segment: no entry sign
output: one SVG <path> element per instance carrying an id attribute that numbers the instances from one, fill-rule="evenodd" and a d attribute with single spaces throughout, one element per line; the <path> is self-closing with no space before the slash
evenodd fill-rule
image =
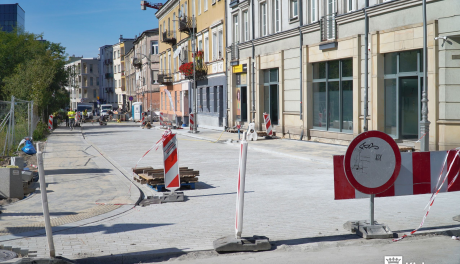
<path id="1" fill-rule="evenodd" d="M 344 162 L 344 168 L 346 176 L 351 185 L 357 190 L 366 194 L 377 194 L 385 191 L 393 185 L 399 173 L 401 166 L 401 155 L 398 147 L 396 143 L 391 137 L 384 133 L 379 131 L 369 131 L 358 135 L 350 144 L 345 155 Z"/>

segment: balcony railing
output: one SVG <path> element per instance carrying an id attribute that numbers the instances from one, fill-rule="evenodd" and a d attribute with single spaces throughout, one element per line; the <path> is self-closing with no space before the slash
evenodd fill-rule
<path id="1" fill-rule="evenodd" d="M 335 18 L 335 14 L 332 14 L 324 16 L 321 19 L 321 41 L 324 41 L 333 40 L 337 38 L 337 24 Z"/>
<path id="2" fill-rule="evenodd" d="M 113 74 L 111 73 L 105 73 L 105 77 L 106 79 L 111 78 L 113 78 Z"/>
<path id="3" fill-rule="evenodd" d="M 176 35 L 174 31 L 170 30 L 167 30 L 162 33 L 162 42 L 167 43 L 173 45 L 175 45 L 177 40 L 176 39 Z"/>
<path id="4" fill-rule="evenodd" d="M 189 34 L 194 31 L 196 30 L 196 23 L 194 17 L 181 16 L 183 17 L 179 18 L 179 31 L 182 32 Z"/>
<path id="5" fill-rule="evenodd" d="M 106 59 L 105 61 L 104 59 L 104 64 L 107 65 L 112 64 L 112 60 L 110 59 Z"/>
<path id="6" fill-rule="evenodd" d="M 235 61 L 239 60 L 239 53 L 238 44 L 240 43 L 236 42 L 231 45 L 231 61 Z"/>
<path id="7" fill-rule="evenodd" d="M 139 68 L 142 66 L 142 60 L 140 58 L 134 57 L 132 63 L 134 67 Z"/>
<path id="8" fill-rule="evenodd" d="M 208 69 L 207 65 L 203 63 L 197 62 L 195 65 L 195 75 L 194 77 L 193 70 L 193 63 L 191 69 L 191 71 L 187 71 L 184 75 L 186 79 L 193 79 L 195 76 L 195 80 L 199 80 L 206 79 L 208 71 Z"/>
<path id="9" fill-rule="evenodd" d="M 160 84 L 167 85 L 171 85 L 173 81 L 173 75 L 170 73 L 165 71 L 158 73 L 158 81 Z"/>

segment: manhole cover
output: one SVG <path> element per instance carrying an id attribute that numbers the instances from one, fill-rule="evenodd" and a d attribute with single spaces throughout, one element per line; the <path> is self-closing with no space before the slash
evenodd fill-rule
<path id="1" fill-rule="evenodd" d="M 14 252 L 6 250 L 0 250 L 0 262 L 3 262 L 4 261 L 13 259 L 17 257 L 17 254 Z"/>

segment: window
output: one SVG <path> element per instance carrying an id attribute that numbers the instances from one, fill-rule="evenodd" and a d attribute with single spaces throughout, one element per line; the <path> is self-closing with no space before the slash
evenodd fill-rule
<path id="1" fill-rule="evenodd" d="M 318 20 L 317 15 L 317 0 L 310 0 L 311 6 L 311 22 L 314 22 Z"/>
<path id="2" fill-rule="evenodd" d="M 182 15 L 187 16 L 188 16 L 187 9 L 187 2 L 185 2 L 184 9 L 184 14 Z"/>
<path id="3" fill-rule="evenodd" d="M 217 60 L 218 56 L 217 53 L 218 55 L 217 40 L 217 32 L 213 32 L 212 41 L 212 51 L 213 57 L 212 55 L 213 59 L 212 57 L 213 60 Z"/>
<path id="4" fill-rule="evenodd" d="M 269 114 L 270 118 L 272 124 L 277 125 L 279 120 L 279 101 L 278 97 L 279 93 L 279 71 L 278 68 L 263 70 L 263 83 L 264 87 L 263 92 L 264 107 L 264 112 Z"/>
<path id="5" fill-rule="evenodd" d="M 118 65 L 118 73 L 122 72 L 121 71 L 121 65 Z"/>
<path id="6" fill-rule="evenodd" d="M 170 74 L 171 72 L 171 57 L 169 52 L 168 55 L 168 59 L 167 57 L 168 61 L 168 70 Z"/>
<path id="7" fill-rule="evenodd" d="M 158 71 L 156 70 L 152 70 L 151 73 L 152 79 L 151 83 L 154 84 L 158 82 Z"/>
<path id="8" fill-rule="evenodd" d="M 198 48 L 199 50 L 203 50 L 202 40 L 200 39 L 198 42 Z"/>
<path id="9" fill-rule="evenodd" d="M 192 7 L 192 11 L 194 18 L 196 15 L 196 13 L 195 0 L 192 0 L 192 4 L 191 2 Z"/>
<path id="10" fill-rule="evenodd" d="M 346 0 L 347 13 L 348 12 L 350 12 L 355 10 L 355 0 Z"/>
<path id="11" fill-rule="evenodd" d="M 179 94 L 179 111 L 182 112 L 182 91 L 180 91 Z"/>
<path id="12" fill-rule="evenodd" d="M 201 13 L 201 4 L 202 0 L 197 0 L 198 4 L 198 8 L 197 6 L 198 11 L 198 15 L 202 14 Z"/>
<path id="13" fill-rule="evenodd" d="M 95 88 L 93 91 L 93 98 L 96 98 L 97 96 L 97 92 Z"/>
<path id="14" fill-rule="evenodd" d="M 208 38 L 209 37 L 205 36 L 205 49 L 204 53 L 205 52 L 204 56 L 205 58 L 204 57 L 205 62 L 208 62 L 209 60 L 209 43 Z"/>
<path id="15" fill-rule="evenodd" d="M 274 31 L 275 33 L 280 32 L 280 1 L 282 0 L 274 0 L 273 3 L 273 9 L 274 15 L 273 13 L 274 23 Z"/>
<path id="16" fill-rule="evenodd" d="M 94 72 L 93 71 L 93 66 L 94 65 L 90 64 L 90 73 Z"/>
<path id="17" fill-rule="evenodd" d="M 175 91 L 174 96 L 174 108 L 176 112 L 177 110 L 177 91 Z"/>
<path id="18" fill-rule="evenodd" d="M 160 93 L 160 110 L 164 109 L 163 108 L 163 93 Z"/>
<path id="19" fill-rule="evenodd" d="M 208 0 L 203 0 L 204 4 L 204 11 L 207 11 L 208 9 Z"/>
<path id="20" fill-rule="evenodd" d="M 336 11 L 336 0 L 328 0 L 327 3 L 327 14 L 334 14 Z"/>
<path id="21" fill-rule="evenodd" d="M 246 12 L 243 12 L 243 42 L 248 41 L 249 39 L 249 33 L 248 16 L 248 11 L 244 11 Z"/>
<path id="22" fill-rule="evenodd" d="M 261 24 L 261 36 L 266 36 L 268 34 L 267 29 L 267 16 L 266 3 L 262 3 L 260 6 L 260 10 L 261 18 L 260 16 Z"/>
<path id="23" fill-rule="evenodd" d="M 173 35 L 175 39 L 176 37 L 176 23 L 173 19 Z M 174 12 L 173 14 L 173 18 L 176 18 L 176 16 Z"/>
<path id="24" fill-rule="evenodd" d="M 93 86 L 93 77 L 90 77 L 90 86 Z"/>
<path id="25" fill-rule="evenodd" d="M 219 32 L 218 42 L 219 41 L 218 57 L 220 60 L 223 56 L 223 32 L 221 29 Z"/>
<path id="26" fill-rule="evenodd" d="M 99 85 L 99 77 L 96 77 L 96 85 L 100 86 Z"/>
<path id="27" fill-rule="evenodd" d="M 239 30 L 238 19 L 238 15 L 234 15 L 236 16 L 233 16 L 233 25 L 234 23 L 233 30 L 234 28 L 233 33 L 233 37 L 234 43 L 238 43 L 239 41 Z"/>
<path id="28" fill-rule="evenodd" d="M 183 4 L 182 4 L 178 12 L 179 13 L 178 16 L 181 17 L 184 15 L 186 14 L 183 14 L 184 6 Z"/>
<path id="29" fill-rule="evenodd" d="M 290 0 L 290 19 L 297 19 L 298 17 L 298 0 Z"/>
<path id="30" fill-rule="evenodd" d="M 353 59 L 347 59 L 345 60 L 339 60 L 316 63 L 313 64 L 313 126 L 317 129 L 323 129 L 332 131 L 349 132 L 353 131 Z"/>

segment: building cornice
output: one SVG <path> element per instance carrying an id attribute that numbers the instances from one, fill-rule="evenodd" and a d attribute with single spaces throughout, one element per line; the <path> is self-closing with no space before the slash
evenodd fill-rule
<path id="1" fill-rule="evenodd" d="M 283 39 L 295 36 L 298 36 L 299 34 L 298 28 L 294 28 L 289 30 L 262 37 L 263 38 L 258 38 L 253 41 L 249 41 L 239 44 L 239 48 L 248 48 L 252 46 L 252 42 L 256 45 L 260 45 L 270 43 L 274 41 Z"/>
<path id="2" fill-rule="evenodd" d="M 223 24 L 223 20 L 221 19 L 215 22 L 216 23 L 211 24 L 210 28 L 213 28 Z"/>
<path id="3" fill-rule="evenodd" d="M 160 20 L 162 19 L 162 16 L 166 15 L 174 6 L 175 8 L 175 4 L 177 4 L 181 1 L 179 0 L 168 0 L 155 14 L 155 15 L 159 21 Z"/>

